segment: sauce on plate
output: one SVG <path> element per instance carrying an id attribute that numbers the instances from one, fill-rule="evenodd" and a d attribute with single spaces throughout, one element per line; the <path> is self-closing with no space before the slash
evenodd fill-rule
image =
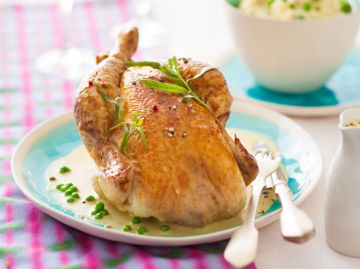
<path id="1" fill-rule="evenodd" d="M 91 178 L 97 168 L 84 146 L 82 144 L 67 155 L 55 161 L 48 166 L 45 175 L 48 180 L 47 188 L 52 199 L 53 199 L 65 209 L 69 209 L 85 221 L 98 224 L 108 228 L 129 232 L 142 234 L 162 236 L 181 236 L 210 233 L 223 230 L 240 225 L 242 222 L 241 213 L 231 218 L 218 221 L 201 228 L 197 228 L 187 227 L 170 223 L 161 223 L 153 218 L 138 218 L 129 213 L 119 211 L 110 203 L 100 198 L 94 190 L 92 186 Z M 269 144 L 272 150 L 276 150 L 274 143 L 267 137 L 252 132 L 235 129 L 227 130 L 232 138 L 235 132 L 245 146 L 250 149 L 256 141 L 262 140 Z M 270 190 L 264 190 L 263 195 L 259 204 L 258 212 L 261 214 L 267 211 L 271 206 L 276 195 Z M 95 208 L 98 203 L 103 203 L 108 214 L 102 216 L 102 218 L 96 218 Z M 65 195 L 66 190 L 62 191 L 57 186 L 64 186 L 68 184 L 75 187 L 76 191 L 68 196 Z M 68 200 L 71 195 L 80 196 L 77 198 Z"/>

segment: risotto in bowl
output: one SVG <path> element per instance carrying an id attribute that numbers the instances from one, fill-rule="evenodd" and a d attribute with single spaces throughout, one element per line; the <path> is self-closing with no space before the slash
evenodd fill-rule
<path id="1" fill-rule="evenodd" d="M 353 46 L 360 22 L 360 17 L 356 3 L 343 0 L 226 0 L 226 10 L 237 48 L 243 61 L 256 80 L 259 85 L 274 91 L 290 93 L 303 93 L 317 90 L 328 80 L 342 62 Z"/>

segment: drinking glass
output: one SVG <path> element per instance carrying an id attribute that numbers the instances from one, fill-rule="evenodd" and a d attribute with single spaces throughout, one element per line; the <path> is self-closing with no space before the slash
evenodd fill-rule
<path id="1" fill-rule="evenodd" d="M 91 51 L 88 50 L 70 46 L 69 38 L 71 23 L 71 15 L 74 4 L 74 0 L 59 0 L 58 3 L 64 25 L 64 42 L 62 48 L 53 49 L 44 53 L 36 60 L 35 65 L 36 69 L 42 73 L 48 75 L 53 75 L 67 79 L 76 80 L 80 79 L 90 71 L 95 64 L 94 55 Z"/>

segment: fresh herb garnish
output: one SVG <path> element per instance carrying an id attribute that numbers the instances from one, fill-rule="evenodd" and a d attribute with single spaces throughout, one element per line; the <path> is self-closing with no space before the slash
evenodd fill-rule
<path id="1" fill-rule="evenodd" d="M 112 99 L 107 96 L 102 90 L 97 87 L 97 91 L 104 101 L 108 103 L 115 105 L 114 118 L 114 125 L 108 130 L 111 131 L 120 127 L 124 127 L 124 133 L 121 144 L 121 153 L 126 156 L 126 147 L 130 137 L 133 132 L 136 131 L 138 132 L 143 143 L 147 146 L 147 142 L 145 134 L 141 126 L 142 126 L 144 118 L 140 116 L 141 111 L 136 111 L 134 114 L 131 122 L 125 122 L 124 119 L 123 103 L 120 98 Z M 146 64 L 151 64 L 150 62 L 146 62 Z"/>
<path id="2" fill-rule="evenodd" d="M 129 122 L 122 122 L 110 128 L 110 131 L 120 127 L 122 126 L 124 129 L 124 134 L 122 142 L 120 147 L 121 149 L 121 153 L 126 156 L 126 147 L 128 142 L 131 135 L 134 131 L 138 132 L 143 143 L 147 146 L 147 140 L 143 130 L 142 126 L 144 119 L 143 117 L 140 117 L 140 111 L 136 111 L 133 116 L 132 120 Z"/>
<path id="3" fill-rule="evenodd" d="M 114 122 L 113 124 L 115 125 L 122 122 L 124 117 L 123 106 L 123 102 L 120 97 L 116 98 L 117 99 L 112 99 L 105 94 L 101 89 L 96 86 L 98 94 L 100 95 L 105 102 L 115 105 L 114 116 Z"/>
<path id="4" fill-rule="evenodd" d="M 169 61 L 165 64 L 161 64 L 157 62 L 126 62 L 125 64 L 128 66 L 149 66 L 159 70 L 167 76 L 174 84 L 156 81 L 154 80 L 142 80 L 142 83 L 146 86 L 156 90 L 184 95 L 183 102 L 186 103 L 191 99 L 195 100 L 200 104 L 209 110 L 210 108 L 197 94 L 191 87 L 189 84 L 189 82 L 198 78 L 202 76 L 207 72 L 215 68 L 212 67 L 206 67 L 200 70 L 194 77 L 189 79 L 186 82 L 180 73 L 178 64 L 176 56 L 171 58 L 167 60 Z"/>
<path id="5" fill-rule="evenodd" d="M 228 3 L 234 7 L 238 8 L 240 6 L 241 0 L 226 0 Z"/>

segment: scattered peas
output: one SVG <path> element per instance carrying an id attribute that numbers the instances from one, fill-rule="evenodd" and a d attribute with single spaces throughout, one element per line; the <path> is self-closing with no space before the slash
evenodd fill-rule
<path id="1" fill-rule="evenodd" d="M 130 225 L 124 225 L 122 230 L 126 232 L 132 231 L 130 230 L 132 229 Z"/>
<path id="2" fill-rule="evenodd" d="M 162 225 L 160 229 L 161 229 L 161 231 L 165 232 L 171 229 L 170 228 L 168 225 Z"/>
<path id="3" fill-rule="evenodd" d="M 95 206 L 95 210 L 100 211 L 104 209 L 104 203 L 102 202 L 97 202 Z"/>
<path id="4" fill-rule="evenodd" d="M 141 222 L 139 217 L 136 217 L 136 216 L 132 218 L 132 223 L 135 224 L 139 224 Z"/>
<path id="5" fill-rule="evenodd" d="M 88 196 L 86 199 L 86 201 L 90 201 L 88 202 L 93 201 L 95 200 L 95 197 L 92 195 Z"/>
<path id="6" fill-rule="evenodd" d="M 64 174 L 72 171 L 71 170 L 69 167 L 65 166 L 64 166 L 59 169 L 59 173 Z"/>
<path id="7" fill-rule="evenodd" d="M 140 226 L 137 230 L 137 233 L 140 234 L 144 234 L 148 231 L 147 230 L 144 226 Z"/>
<path id="8" fill-rule="evenodd" d="M 103 218 L 103 214 L 100 212 L 99 212 L 95 215 L 95 219 L 98 219 L 96 220 L 101 219 Z"/>
<path id="9" fill-rule="evenodd" d="M 95 216 L 95 219 L 101 219 L 105 216 L 109 215 L 109 214 L 108 210 L 105 209 L 105 207 L 104 203 L 99 201 L 100 202 L 97 202 L 94 209 L 91 213 L 91 215 Z"/>
<path id="10" fill-rule="evenodd" d="M 69 196 L 73 194 L 74 193 L 71 189 L 67 189 L 64 194 L 66 195 L 64 196 Z"/>
<path id="11" fill-rule="evenodd" d="M 50 177 L 49 180 L 51 181 L 55 181 L 57 179 L 54 177 Z"/>
<path id="12" fill-rule="evenodd" d="M 272 5 L 275 1 L 276 0 L 267 0 L 268 5 Z"/>
<path id="13" fill-rule="evenodd" d="M 67 183 L 65 184 L 59 184 L 55 187 L 59 190 L 64 193 L 65 196 L 71 196 L 66 200 L 68 203 L 72 203 L 75 202 L 75 199 L 79 199 L 80 197 L 81 196 L 77 193 L 78 189 L 78 188 L 71 183 Z"/>

